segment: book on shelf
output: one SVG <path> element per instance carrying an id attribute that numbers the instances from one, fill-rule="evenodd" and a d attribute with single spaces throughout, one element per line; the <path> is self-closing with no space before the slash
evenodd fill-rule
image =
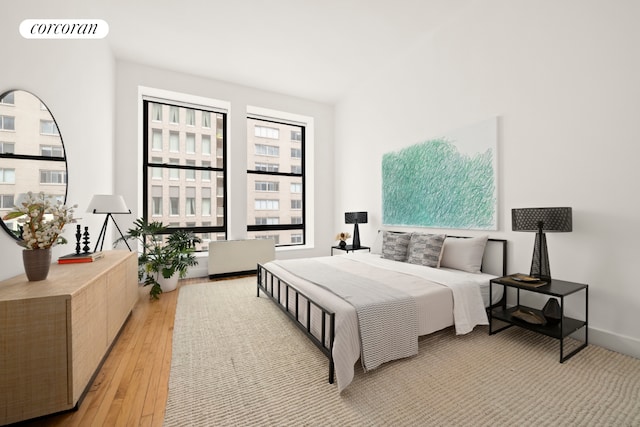
<path id="1" fill-rule="evenodd" d="M 96 252 L 82 253 L 74 253 L 62 256 L 58 258 L 58 263 L 60 264 L 79 263 L 83 263 L 92 262 L 102 257 L 103 253 L 100 251 Z"/>

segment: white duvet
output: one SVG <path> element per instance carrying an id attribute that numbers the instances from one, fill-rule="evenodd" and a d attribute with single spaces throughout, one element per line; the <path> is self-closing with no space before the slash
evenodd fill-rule
<path id="1" fill-rule="evenodd" d="M 457 270 L 432 268 L 384 259 L 378 255 L 361 252 L 338 256 L 314 258 L 315 261 L 330 264 L 334 267 L 367 277 L 371 277 L 413 297 L 416 301 L 418 317 L 418 334 L 425 335 L 455 325 L 456 334 L 464 334 L 470 332 L 475 326 L 488 324 L 485 306 L 489 302 L 484 300 L 479 288 L 488 284 L 489 280 L 495 276 L 484 274 L 469 273 Z M 330 292 L 292 274 L 273 261 L 265 264 L 266 268 L 307 295 L 317 303 L 334 312 L 336 321 L 333 354 L 338 391 L 344 390 L 353 380 L 355 363 L 359 360 L 361 351 L 356 309 L 346 301 Z M 312 316 L 312 325 L 320 323 Z M 306 318 L 306 313 L 299 314 Z"/>

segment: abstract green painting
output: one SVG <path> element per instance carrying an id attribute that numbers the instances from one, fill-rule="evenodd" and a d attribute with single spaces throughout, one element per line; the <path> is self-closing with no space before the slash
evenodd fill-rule
<path id="1" fill-rule="evenodd" d="M 431 139 L 382 156 L 382 184 L 383 224 L 388 225 L 417 226 L 441 228 L 497 230 L 497 117 L 450 133 L 442 137 Z"/>

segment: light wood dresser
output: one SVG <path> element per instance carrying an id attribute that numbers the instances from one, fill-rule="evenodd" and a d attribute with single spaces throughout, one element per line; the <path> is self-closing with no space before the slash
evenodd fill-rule
<path id="1" fill-rule="evenodd" d="M 29 282 L 24 274 L 0 282 L 0 425 L 16 422 L 73 408 L 79 401 L 129 315 L 138 298 L 137 254 L 133 252 L 114 250 L 104 252 L 104 257 L 89 263 L 65 264 L 53 264 L 46 281 Z"/>

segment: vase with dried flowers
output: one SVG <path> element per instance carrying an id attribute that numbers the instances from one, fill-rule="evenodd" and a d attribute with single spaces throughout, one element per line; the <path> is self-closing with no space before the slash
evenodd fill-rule
<path id="1" fill-rule="evenodd" d="M 42 192 L 35 194 L 29 191 L 24 200 L 11 211 L 2 218 L 6 220 L 16 219 L 21 226 L 21 230 L 18 239 L 18 244 L 24 247 L 23 254 L 23 261 L 28 281 L 37 281 L 46 279 L 51 262 L 51 247 L 57 244 L 62 244 L 67 242 L 61 234 L 65 225 L 74 222 L 72 209 L 78 206 L 67 207 L 60 200 L 55 201 L 52 197 L 48 197 Z"/>
<path id="2" fill-rule="evenodd" d="M 346 246 L 346 240 L 350 238 L 352 236 L 347 232 L 340 232 L 340 233 L 336 235 L 335 239 L 338 240 L 339 240 L 339 247 L 341 248 L 345 248 Z"/>

